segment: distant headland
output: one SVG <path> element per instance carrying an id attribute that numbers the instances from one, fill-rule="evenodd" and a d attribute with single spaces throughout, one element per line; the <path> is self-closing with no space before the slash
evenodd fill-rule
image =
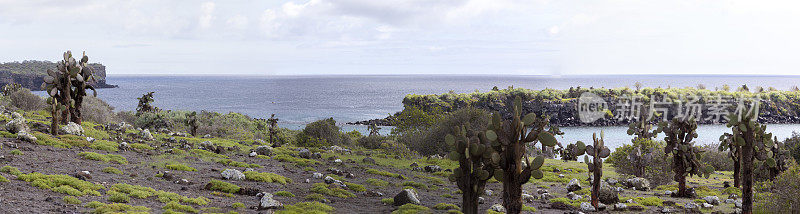
<path id="1" fill-rule="evenodd" d="M 0 88 L 11 83 L 16 83 L 33 91 L 38 91 L 42 90 L 43 78 L 47 73 L 47 69 L 56 70 L 56 63 L 48 61 L 28 60 L 20 62 L 14 62 L 0 63 Z M 90 84 L 97 88 L 114 88 L 119 86 L 106 83 L 106 66 L 98 63 L 89 63 L 94 73 L 96 80 Z"/>

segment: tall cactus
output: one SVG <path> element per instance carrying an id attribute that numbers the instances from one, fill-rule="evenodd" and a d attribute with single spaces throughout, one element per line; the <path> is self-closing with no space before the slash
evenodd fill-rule
<path id="1" fill-rule="evenodd" d="M 787 162 L 791 157 L 790 152 L 785 146 L 785 144 L 777 140 L 777 137 L 773 137 L 774 144 L 770 149 L 772 155 L 772 159 L 774 159 L 774 164 L 770 165 L 772 163 L 765 162 L 767 168 L 769 172 L 769 179 L 773 180 L 782 172 L 788 169 Z"/>
<path id="2" fill-rule="evenodd" d="M 459 163 L 459 167 L 455 169 L 449 177 L 450 182 L 456 182 L 458 187 L 462 192 L 462 212 L 466 214 L 478 214 L 478 197 L 484 190 L 486 182 L 491 178 L 494 171 L 493 160 L 499 160 L 499 154 L 493 151 L 484 131 L 481 131 L 476 133 L 462 126 L 455 128 L 454 135 L 450 134 L 446 135 L 445 140 L 448 145 L 452 148 L 449 158 Z"/>
<path id="3" fill-rule="evenodd" d="M 57 63 L 57 71 L 47 70 L 48 75 L 44 76 L 44 87 L 50 97 L 46 100 L 51 107 L 52 118 L 51 127 L 51 133 L 57 134 L 57 124 L 71 121 L 80 124 L 82 120 L 80 108 L 87 89 L 94 91 L 94 97 L 97 94 L 95 88 L 86 83 L 94 78 L 93 72 L 88 65 L 88 57 L 84 53 L 79 62 L 73 57 L 71 51 L 66 51 L 63 56 L 63 60 Z"/>
<path id="4" fill-rule="evenodd" d="M 280 146 L 277 141 L 277 123 L 279 119 L 275 117 L 275 114 L 271 114 L 271 117 L 267 120 L 269 127 L 268 133 L 269 135 L 269 141 L 272 147 L 278 147 Z"/>
<path id="5" fill-rule="evenodd" d="M 198 130 L 197 121 L 197 117 L 196 119 L 197 112 L 195 111 L 192 112 L 187 114 L 186 117 L 187 117 L 185 123 L 188 126 L 190 134 L 193 136 L 197 136 L 197 128 Z"/>
<path id="6" fill-rule="evenodd" d="M 604 145 L 604 133 L 602 130 L 598 139 L 596 133 L 593 134 L 593 145 L 586 146 L 582 141 L 578 141 L 574 147 L 573 154 L 581 155 L 585 153 L 588 156 L 584 156 L 584 161 L 587 165 L 588 170 L 591 174 L 593 178 L 592 182 L 591 201 L 592 206 L 599 208 L 599 193 L 601 185 L 602 170 L 603 164 L 603 158 L 607 158 L 610 154 L 610 149 Z M 593 157 L 590 160 L 589 156 Z"/>
<path id="7" fill-rule="evenodd" d="M 526 149 L 526 144 L 540 142 L 544 151 L 548 147 L 552 148 L 558 143 L 553 134 L 564 134 L 554 126 L 550 126 L 548 131 L 544 129 L 549 126 L 549 116 L 538 116 L 534 113 L 530 113 L 522 117 L 522 102 L 520 97 L 516 97 L 513 104 L 513 114 L 511 120 L 502 120 L 500 113 L 494 113 L 488 131 L 486 131 L 486 138 L 491 142 L 492 150 L 497 152 L 499 158 L 492 159 L 493 163 L 497 168 L 494 172 L 494 177 L 503 183 L 503 205 L 508 213 L 520 213 L 522 208 L 521 191 L 522 185 L 528 182 L 530 178 L 541 179 L 544 173 L 539 169 L 544 162 L 544 157 L 539 156 L 529 161 Z"/>
<path id="8" fill-rule="evenodd" d="M 686 177 L 693 175 L 703 175 L 707 178 L 714 170 L 713 166 L 701 167 L 699 161 L 702 150 L 693 146 L 693 139 L 697 137 L 697 124 L 693 116 L 688 119 L 681 119 L 676 117 L 669 122 L 664 121 L 660 122 L 656 132 L 658 133 L 662 132 L 666 135 L 664 139 L 667 144 L 664 151 L 668 155 L 673 154 L 673 160 L 672 169 L 675 174 L 674 179 L 678 184 L 679 191 L 673 195 L 677 197 L 693 197 L 687 190 L 686 185 Z"/>
<path id="9" fill-rule="evenodd" d="M 639 112 L 638 119 L 634 122 L 629 124 L 629 127 L 627 131 L 627 135 L 633 135 L 637 136 L 630 141 L 634 142 L 641 139 L 651 139 L 655 137 L 657 133 L 653 128 L 649 120 L 647 120 L 648 115 L 650 112 L 643 107 Z"/>
<path id="10" fill-rule="evenodd" d="M 719 137 L 720 144 L 717 150 L 721 151 L 728 151 L 728 154 L 734 163 L 733 175 L 734 179 L 734 185 L 737 189 L 741 187 L 741 157 L 742 155 L 741 150 L 741 146 L 737 143 L 736 138 L 733 134 L 725 133 Z M 738 133 L 737 131 L 733 133 Z M 738 128 L 733 129 L 739 129 Z"/>
<path id="11" fill-rule="evenodd" d="M 732 128 L 733 136 L 737 145 L 741 147 L 742 181 L 742 213 L 747 214 L 752 214 L 753 193 L 752 189 L 753 181 L 753 163 L 754 159 L 762 160 L 768 166 L 773 167 L 777 165 L 770 148 L 773 148 L 774 144 L 771 133 L 766 133 L 766 125 L 762 125 L 757 122 L 757 112 L 758 105 L 754 104 L 746 113 L 742 112 L 737 115 L 733 115 L 729 116 L 729 120 L 726 126 Z"/>

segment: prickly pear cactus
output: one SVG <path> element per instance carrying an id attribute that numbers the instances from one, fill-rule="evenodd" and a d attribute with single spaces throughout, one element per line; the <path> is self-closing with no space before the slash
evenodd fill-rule
<path id="1" fill-rule="evenodd" d="M 742 213 L 752 213 L 753 193 L 752 189 L 753 183 L 753 166 L 754 159 L 762 161 L 769 167 L 774 167 L 778 165 L 774 157 L 775 155 L 772 150 L 775 146 L 775 141 L 773 141 L 772 133 L 767 133 L 766 130 L 767 127 L 757 122 L 757 109 L 759 105 L 755 104 L 747 111 L 743 111 L 741 114 L 729 116 L 729 122 L 725 125 L 732 129 L 732 135 L 734 143 L 741 148 L 742 180 Z"/>
<path id="2" fill-rule="evenodd" d="M 734 164 L 734 169 L 733 173 L 734 181 L 734 186 L 738 189 L 741 185 L 741 145 L 737 141 L 737 136 L 733 136 L 735 134 L 725 133 L 719 137 L 720 144 L 718 150 L 721 152 L 728 151 L 728 156 L 733 160 Z M 738 134 L 738 130 L 733 133 Z"/>
<path id="3" fill-rule="evenodd" d="M 513 114 L 511 120 L 503 120 L 499 113 L 494 113 L 485 137 L 491 144 L 491 150 L 498 154 L 492 156 L 492 161 L 496 168 L 493 175 L 495 179 L 503 183 L 503 205 L 508 213 L 520 213 L 522 208 L 521 193 L 521 186 L 532 178 L 541 179 L 544 174 L 540 169 L 544 162 L 544 156 L 539 156 L 531 160 L 527 154 L 526 145 L 532 143 L 541 143 L 543 152 L 547 147 L 551 149 L 558 144 L 554 135 L 564 134 L 554 126 L 549 126 L 549 116 L 538 116 L 534 113 L 530 113 L 522 117 L 522 101 L 520 97 L 516 97 L 513 104 Z"/>
<path id="4" fill-rule="evenodd" d="M 11 83 L 4 85 L 1 92 L 3 96 L 9 96 L 13 93 L 21 89 L 23 87 L 19 84 L 15 83 Z"/>
<path id="5" fill-rule="evenodd" d="M 452 149 L 448 158 L 459 162 L 459 167 L 453 170 L 453 174 L 448 177 L 451 182 L 456 182 L 463 195 L 462 200 L 462 212 L 471 214 L 478 213 L 478 198 L 484 190 L 486 182 L 493 176 L 494 168 L 491 161 L 499 159 L 498 153 L 492 150 L 491 145 L 484 131 L 476 133 L 461 126 L 454 131 L 455 135 L 449 134 L 445 137 L 445 141 Z"/>
<path id="6" fill-rule="evenodd" d="M 57 126 L 59 119 L 54 115 L 61 115 L 61 123 L 65 123 L 69 121 L 81 124 L 82 119 L 80 109 L 83 99 L 86 94 L 85 89 L 91 89 L 96 97 L 96 91 L 93 86 L 89 85 L 88 82 L 94 79 L 93 71 L 88 65 L 88 57 L 84 53 L 80 60 L 74 59 L 71 51 L 66 51 L 63 56 L 63 60 L 57 63 L 57 71 L 47 70 L 48 75 L 44 76 L 44 87 L 50 97 L 46 101 L 51 107 L 51 113 L 54 113 L 53 121 L 57 125 L 51 125 L 51 129 Z M 50 130 L 55 134 L 57 131 Z"/>
<path id="7" fill-rule="evenodd" d="M 198 128 L 197 124 L 197 120 L 196 116 L 197 112 L 195 111 L 192 112 L 187 114 L 186 117 L 187 117 L 185 123 L 188 127 L 191 135 L 196 137 Z"/>
<path id="8" fill-rule="evenodd" d="M 598 197 L 601 185 L 603 158 L 607 158 L 611 152 L 609 148 L 604 145 L 604 132 L 601 131 L 599 139 L 596 133 L 592 135 L 594 144 L 586 146 L 583 142 L 579 141 L 574 145 L 576 145 L 573 151 L 574 154 L 580 155 L 587 154 L 584 157 L 584 161 L 587 165 L 588 170 L 593 179 L 592 183 L 591 202 L 592 206 L 599 207 Z"/>
<path id="9" fill-rule="evenodd" d="M 274 147 L 280 147 L 280 144 L 278 144 L 277 139 L 277 123 L 279 119 L 275 117 L 275 114 L 271 114 L 271 117 L 267 120 L 269 127 L 269 140 L 270 144 Z"/>
<path id="10" fill-rule="evenodd" d="M 692 195 L 687 191 L 686 184 L 686 177 L 694 175 L 703 175 L 708 178 L 715 169 L 711 166 L 702 167 L 699 161 L 702 151 L 698 148 L 694 147 L 692 139 L 697 138 L 697 124 L 693 116 L 688 119 L 681 119 L 676 117 L 669 122 L 664 121 L 660 122 L 657 129 L 657 133 L 663 132 L 666 136 L 664 139 L 667 144 L 664 151 L 668 155 L 673 155 L 673 161 L 672 168 L 675 173 L 674 180 L 678 182 L 678 192 L 673 196 L 682 197 L 691 197 Z"/>
<path id="11" fill-rule="evenodd" d="M 649 113 L 650 112 L 643 107 L 639 112 L 639 116 L 637 121 L 630 123 L 627 132 L 628 135 L 633 135 L 637 136 L 630 141 L 634 142 L 641 139 L 651 139 L 655 137 L 657 133 L 653 128 L 650 122 L 647 118 Z"/>
<path id="12" fill-rule="evenodd" d="M 782 172 L 788 169 L 788 162 L 791 158 L 790 150 L 786 149 L 785 144 L 777 140 L 777 137 L 773 137 L 774 144 L 770 149 L 774 162 L 770 162 L 768 158 L 764 163 L 769 171 L 770 179 L 773 180 Z"/>

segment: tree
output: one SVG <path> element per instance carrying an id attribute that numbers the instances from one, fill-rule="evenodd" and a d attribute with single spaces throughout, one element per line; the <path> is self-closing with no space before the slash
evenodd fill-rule
<path id="1" fill-rule="evenodd" d="M 753 166 L 754 159 L 762 160 L 769 167 L 775 167 L 777 164 L 770 149 L 774 146 L 774 142 L 772 138 L 772 133 L 766 133 L 766 125 L 762 125 L 757 122 L 758 104 L 756 101 L 747 111 L 740 111 L 738 114 L 729 116 L 729 120 L 726 126 L 732 129 L 734 141 L 736 145 L 741 147 L 742 181 L 742 213 L 747 214 L 752 214 L 753 196 Z"/>
<path id="2" fill-rule="evenodd" d="M 604 145 L 604 134 L 601 130 L 600 138 L 597 138 L 596 132 L 592 135 L 594 144 L 587 146 L 579 140 L 574 148 L 573 153 L 577 155 L 583 155 L 585 152 L 584 161 L 587 165 L 587 168 L 592 178 L 591 203 L 595 208 L 599 208 L 599 195 L 601 184 L 603 162 L 603 158 L 607 158 L 610 154 L 610 149 Z M 590 160 L 589 156 L 593 156 Z"/>
<path id="3" fill-rule="evenodd" d="M 699 161 L 702 150 L 693 146 L 693 139 L 698 137 L 696 132 L 697 124 L 694 118 L 684 119 L 676 117 L 669 122 L 664 121 L 660 122 L 657 132 L 663 132 L 666 136 L 664 139 L 667 144 L 664 152 L 668 155 L 672 154 L 673 158 L 672 170 L 675 174 L 674 179 L 678 184 L 679 191 L 672 196 L 679 197 L 692 197 L 691 193 L 687 191 L 686 184 L 686 177 L 693 175 L 705 175 L 707 178 L 714 169 L 711 165 L 702 169 Z"/>
<path id="4" fill-rule="evenodd" d="M 137 98 L 139 102 L 137 106 L 137 110 L 136 114 L 137 116 L 145 112 L 157 112 L 158 108 L 151 105 L 152 102 L 154 102 L 153 96 L 154 92 L 150 92 L 146 93 L 141 96 L 143 97 Z"/>
<path id="5" fill-rule="evenodd" d="M 734 185 L 737 189 L 741 187 L 741 156 L 742 158 L 741 147 L 736 142 L 734 135 L 729 133 L 725 133 L 720 136 L 720 144 L 718 148 L 719 151 L 728 151 L 729 156 L 733 160 L 734 164 L 734 169 L 733 173 L 734 181 Z"/>
<path id="6" fill-rule="evenodd" d="M 491 143 L 494 152 L 498 153 L 497 159 L 492 159 L 493 163 L 496 167 L 494 174 L 495 179 L 503 183 L 503 194 L 502 192 L 503 205 L 506 209 L 507 213 L 520 213 L 522 208 L 521 191 L 522 185 L 528 182 L 530 178 L 541 179 L 544 173 L 539 169 L 544 161 L 544 157 L 539 156 L 531 161 L 528 157 L 526 144 L 540 142 L 544 151 L 547 147 L 552 148 L 558 143 L 554 136 L 562 134 L 557 127 L 549 125 L 549 116 L 538 116 L 534 113 L 530 113 L 522 117 L 522 101 L 520 97 L 516 97 L 513 104 L 513 112 L 511 120 L 502 120 L 500 113 L 493 113 L 492 122 L 488 125 L 489 129 L 486 133 L 486 137 Z M 544 129 L 549 126 L 548 131 Z"/>
<path id="7" fill-rule="evenodd" d="M 48 69 L 47 75 L 43 77 L 44 83 L 44 87 L 50 97 L 48 97 L 47 102 L 51 107 L 52 118 L 51 125 L 51 134 L 57 134 L 57 124 L 61 123 L 64 124 L 71 121 L 80 125 L 82 121 L 80 108 L 82 104 L 83 98 L 86 94 L 86 89 L 91 89 L 96 97 L 97 93 L 93 86 L 86 83 L 89 81 L 94 81 L 94 73 L 88 64 L 88 57 L 84 53 L 80 60 L 74 59 L 70 50 L 63 54 L 63 60 L 57 63 L 55 71 Z"/>
<path id="8" fill-rule="evenodd" d="M 453 149 L 449 154 L 449 158 L 459 163 L 459 167 L 453 170 L 453 174 L 449 175 L 449 180 L 456 183 L 458 187 L 462 192 L 462 212 L 466 214 L 478 214 L 478 198 L 484 190 L 486 182 L 492 177 L 495 169 L 492 164 L 492 160 L 497 160 L 501 157 L 491 149 L 491 144 L 486 136 L 486 131 L 475 132 L 467 128 L 468 124 L 466 126 L 454 127 L 454 134 L 447 134 L 444 141 Z"/>

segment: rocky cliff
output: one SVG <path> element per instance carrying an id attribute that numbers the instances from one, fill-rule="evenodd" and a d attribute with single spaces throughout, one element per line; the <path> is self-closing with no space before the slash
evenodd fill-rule
<path id="1" fill-rule="evenodd" d="M 7 85 L 5 84 L 16 83 L 21 85 L 24 87 L 35 91 L 40 90 L 43 83 L 43 78 L 46 74 L 46 70 L 49 69 L 56 70 L 56 63 L 47 61 L 24 61 L 22 62 L 18 62 L 0 63 L 0 87 Z M 96 88 L 113 88 L 118 86 L 112 85 L 106 83 L 106 66 L 98 63 L 91 63 L 90 65 L 94 72 L 96 80 L 90 83 L 92 85 Z"/>

